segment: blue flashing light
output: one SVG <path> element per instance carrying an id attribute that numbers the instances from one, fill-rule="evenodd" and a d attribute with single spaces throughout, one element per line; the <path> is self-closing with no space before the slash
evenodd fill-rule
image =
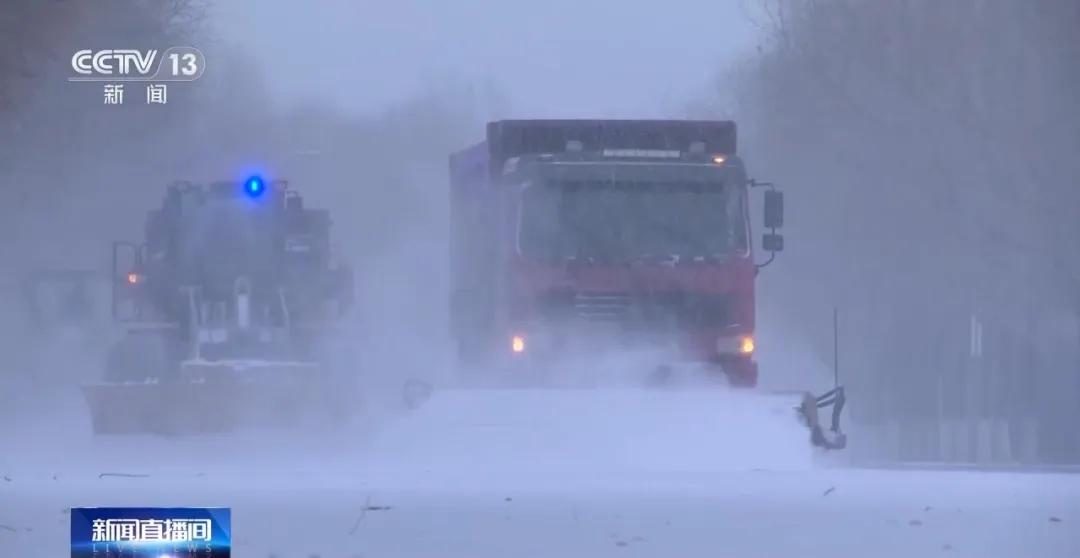
<path id="1" fill-rule="evenodd" d="M 266 188 L 264 180 L 258 176 L 252 176 L 245 181 L 243 188 L 245 193 L 252 198 L 256 198 L 260 196 L 265 192 Z"/>

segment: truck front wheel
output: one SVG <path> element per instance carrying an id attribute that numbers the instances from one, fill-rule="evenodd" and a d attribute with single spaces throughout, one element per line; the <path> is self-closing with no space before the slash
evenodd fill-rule
<path id="1" fill-rule="evenodd" d="M 753 359 L 740 357 L 720 359 L 719 363 L 730 385 L 734 387 L 745 388 L 752 388 L 757 385 L 758 377 L 758 368 L 757 363 Z"/>

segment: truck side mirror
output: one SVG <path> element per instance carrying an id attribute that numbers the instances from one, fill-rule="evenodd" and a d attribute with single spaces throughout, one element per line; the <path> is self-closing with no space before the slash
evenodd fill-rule
<path id="1" fill-rule="evenodd" d="M 764 227 L 770 229 L 782 228 L 783 224 L 783 193 L 776 190 L 767 190 L 764 194 Z"/>
<path id="2" fill-rule="evenodd" d="M 772 252 L 778 252 L 783 251 L 784 246 L 783 235 L 772 233 L 763 234 L 762 241 L 762 247 L 765 251 Z"/>

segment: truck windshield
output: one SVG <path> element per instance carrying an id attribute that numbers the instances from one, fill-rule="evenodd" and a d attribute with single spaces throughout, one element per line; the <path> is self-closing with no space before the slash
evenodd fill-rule
<path id="1" fill-rule="evenodd" d="M 523 255 L 536 259 L 555 260 L 577 257 L 604 260 L 626 261 L 652 257 L 666 258 L 725 257 L 746 247 L 746 230 L 741 189 L 718 182 L 693 182 L 683 181 L 659 182 L 585 180 L 552 180 L 545 183 L 529 184 L 523 193 L 519 228 L 519 247 Z"/>
<path id="2" fill-rule="evenodd" d="M 251 278 L 272 276 L 274 238 L 262 216 L 239 202 L 217 200 L 188 213 L 181 247 L 187 267 L 202 274 L 199 280 L 230 288 L 237 277 L 244 276 Z"/>

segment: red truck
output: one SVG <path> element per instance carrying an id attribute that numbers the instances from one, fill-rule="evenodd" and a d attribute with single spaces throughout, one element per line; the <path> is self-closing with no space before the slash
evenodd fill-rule
<path id="1" fill-rule="evenodd" d="M 736 123 L 728 121 L 608 120 L 505 120 L 487 124 L 486 140 L 450 156 L 450 198 L 451 320 L 460 358 L 471 366 L 543 361 L 580 352 L 588 353 L 623 347 L 665 347 L 680 361 L 695 362 L 724 373 L 732 385 L 750 387 L 757 384 L 758 371 L 754 356 L 756 270 L 748 196 L 754 185 L 736 151 Z M 782 248 L 782 194 L 770 187 L 766 192 L 763 249 L 774 254 Z"/>

